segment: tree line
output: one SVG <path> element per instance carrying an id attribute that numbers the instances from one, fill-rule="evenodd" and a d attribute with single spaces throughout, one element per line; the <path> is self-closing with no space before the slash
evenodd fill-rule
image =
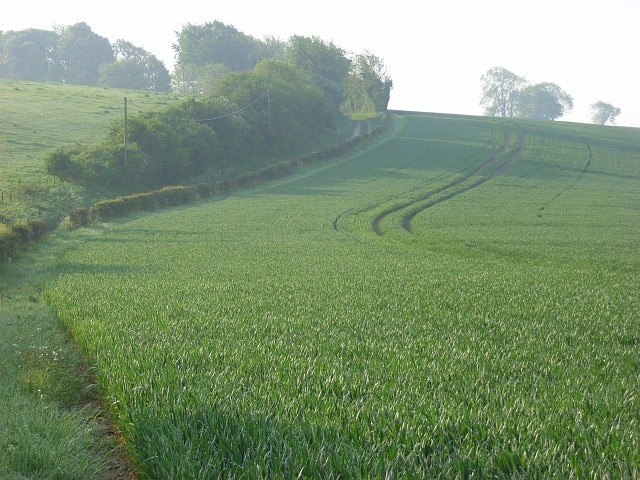
<path id="1" fill-rule="evenodd" d="M 85 85 L 94 85 L 156 91 L 170 91 L 170 75 L 163 63 L 150 53 L 124 40 L 118 40 L 112 45 L 107 38 L 94 33 L 86 23 L 81 22 L 73 25 L 56 27 L 53 31 L 34 29 L 0 32 L 0 78 L 48 82 L 56 82 Z"/>
<path id="2" fill-rule="evenodd" d="M 343 50 L 332 43 L 327 43 L 316 37 L 293 36 L 286 41 L 271 37 L 257 39 L 219 21 L 198 24 L 185 24 L 178 33 L 173 48 L 176 54 L 176 63 L 173 74 L 153 54 L 121 38 L 111 45 L 108 39 L 97 34 L 84 22 L 69 26 L 56 27 L 53 31 L 34 29 L 0 32 L 0 78 L 48 82 L 56 82 L 153 91 L 172 91 L 183 94 L 210 94 L 214 92 L 216 84 L 229 73 L 252 70 L 264 59 L 280 60 L 294 65 L 310 75 L 322 90 L 334 100 L 340 100 L 342 110 L 349 115 L 366 115 L 386 110 L 392 85 L 391 80 L 382 61 L 370 52 L 355 54 Z"/>
<path id="3" fill-rule="evenodd" d="M 529 118 L 539 120 L 556 120 L 573 109 L 573 97 L 556 84 L 548 82 L 531 84 L 524 78 L 502 67 L 493 67 L 481 76 L 481 85 L 482 93 L 480 103 L 484 108 L 484 113 L 489 116 Z M 608 123 L 615 123 L 615 119 L 620 113 L 620 109 L 606 102 L 598 101 L 591 105 L 593 123 L 604 125 Z"/>
<path id="4" fill-rule="evenodd" d="M 336 138 L 345 117 L 362 118 L 386 111 L 392 83 L 381 60 L 370 52 L 352 56 L 332 43 L 316 37 L 293 36 L 286 42 L 256 40 L 219 21 L 197 26 L 187 24 L 179 34 L 175 47 L 178 52 L 174 86 L 187 95 L 178 103 L 162 112 L 145 112 L 114 121 L 102 139 L 94 144 L 59 148 L 49 153 L 44 160 L 48 173 L 74 183 L 120 190 L 143 190 L 186 181 L 197 176 L 239 165 L 248 171 L 256 160 L 275 159 L 309 150 L 329 138 Z"/>

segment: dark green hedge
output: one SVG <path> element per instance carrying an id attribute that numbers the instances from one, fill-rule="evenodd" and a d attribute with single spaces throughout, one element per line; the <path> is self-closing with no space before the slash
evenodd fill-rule
<path id="1" fill-rule="evenodd" d="M 151 211 L 165 207 L 184 205 L 199 199 L 211 196 L 213 191 L 209 185 L 184 186 L 169 186 L 150 192 L 118 197 L 113 199 L 104 200 L 97 203 L 89 209 L 78 211 L 72 211 L 69 216 L 69 223 L 74 227 L 84 226 L 91 221 L 99 221 L 111 219 L 142 211 Z"/>
<path id="2" fill-rule="evenodd" d="M 38 219 L 27 221 L 20 220 L 7 225 L 0 222 L 0 262 L 9 261 L 16 256 L 19 251 L 28 248 L 31 244 L 36 242 L 43 238 L 47 232 L 47 227 L 45 221 Z"/>

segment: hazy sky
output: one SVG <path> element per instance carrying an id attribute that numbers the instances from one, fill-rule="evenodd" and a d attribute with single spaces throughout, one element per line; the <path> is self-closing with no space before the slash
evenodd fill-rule
<path id="1" fill-rule="evenodd" d="M 362 0 L 325 0 L 309 1 L 277 0 L 229 0 L 225 1 L 181 0 L 175 2 L 110 0 L 103 2 L 65 0 L 12 2 L 12 9 L 4 9 L 0 18 L 0 31 L 36 28 L 52 30 L 55 25 L 67 26 L 84 21 L 97 33 L 113 42 L 123 38 L 153 54 L 173 70 L 175 34 L 187 23 L 198 25 L 217 20 L 259 39 L 269 35 L 286 41 L 291 35 L 317 36 L 349 52 L 362 53 L 367 50 L 382 58 L 394 83 L 389 108 L 419 111 L 480 115 L 480 76 L 493 66 L 504 67 L 534 83 L 554 82 L 574 97 L 574 110 L 560 120 L 590 122 L 590 104 L 601 100 L 622 108 L 616 124 L 640 127 L 640 0 L 400 0 L 376 3 Z"/>

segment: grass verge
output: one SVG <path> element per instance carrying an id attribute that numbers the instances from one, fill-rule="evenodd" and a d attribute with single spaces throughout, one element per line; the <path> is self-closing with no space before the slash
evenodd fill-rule
<path id="1" fill-rule="evenodd" d="M 24 253 L 16 263 L 0 265 L 0 379 L 0 401 L 3 407 L 0 413 L 0 479 L 135 479 L 135 475 L 118 440 L 118 436 L 105 415 L 90 371 L 77 347 L 41 299 L 41 293 L 51 261 L 67 243 L 50 239 Z"/>

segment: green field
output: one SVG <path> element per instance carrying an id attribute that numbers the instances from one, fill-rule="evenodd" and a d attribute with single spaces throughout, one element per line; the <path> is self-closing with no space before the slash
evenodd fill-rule
<path id="1" fill-rule="evenodd" d="M 640 135 L 637 129 L 397 112 L 388 131 L 351 157 L 240 195 L 78 231 L 84 241 L 61 257 L 45 292 L 49 303 L 94 366 L 101 391 L 127 441 L 143 478 L 637 478 L 640 473 L 640 321 Z"/>

